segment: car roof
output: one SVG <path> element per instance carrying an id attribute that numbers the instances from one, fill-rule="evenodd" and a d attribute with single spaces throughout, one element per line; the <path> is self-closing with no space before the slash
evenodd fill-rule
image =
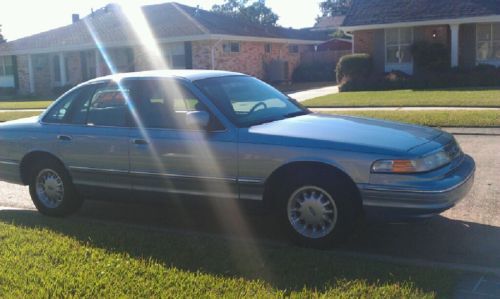
<path id="1" fill-rule="evenodd" d="M 103 81 L 108 80 L 118 81 L 122 79 L 137 78 L 148 78 L 152 77 L 163 78 L 181 78 L 193 81 L 211 78 L 222 77 L 226 76 L 245 75 L 240 73 L 226 71 L 212 70 L 158 70 L 156 71 L 145 71 L 141 72 L 121 73 L 106 76 L 93 79 L 87 82 L 88 83 Z"/>

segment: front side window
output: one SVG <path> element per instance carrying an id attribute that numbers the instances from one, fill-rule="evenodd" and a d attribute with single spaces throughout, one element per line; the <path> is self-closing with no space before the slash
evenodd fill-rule
<path id="1" fill-rule="evenodd" d="M 133 120 L 136 126 L 148 128 L 171 129 L 183 129 L 187 128 L 186 121 L 186 114 L 190 111 L 205 111 L 210 113 L 204 104 L 198 100 L 195 96 L 182 85 L 173 80 L 147 79 L 149 80 L 134 80 L 123 83 L 130 92 L 130 98 L 133 103 L 136 112 Z M 211 117 L 212 123 L 209 127 L 214 129 L 218 126 L 215 117 Z"/>
<path id="2" fill-rule="evenodd" d="M 247 76 L 228 76 L 201 80 L 194 82 L 230 120 L 240 127 L 245 127 L 310 113 L 309 111 L 296 102 L 267 84 L 255 78 Z"/>
<path id="3" fill-rule="evenodd" d="M 476 28 L 477 32 L 477 52 L 477 60 L 481 62 L 496 61 L 500 61 L 500 23 L 491 23 L 487 24 L 478 24 Z"/>
<path id="4" fill-rule="evenodd" d="M 92 97 L 88 109 L 87 124 L 91 126 L 100 126 L 123 127 L 127 126 L 129 111 L 128 104 L 129 90 L 121 87 L 113 83 L 98 88 Z"/>
<path id="5" fill-rule="evenodd" d="M 407 64 L 412 62 L 411 47 L 412 42 L 413 43 L 413 28 L 393 28 L 391 29 L 386 29 L 385 33 L 386 53 L 386 64 Z"/>

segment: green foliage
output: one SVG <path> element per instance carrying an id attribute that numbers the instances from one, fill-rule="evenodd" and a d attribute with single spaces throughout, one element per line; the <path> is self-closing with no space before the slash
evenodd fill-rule
<path id="1" fill-rule="evenodd" d="M 333 64 L 323 63 L 315 63 L 311 64 L 302 64 L 297 67 L 294 71 L 292 77 L 293 82 L 318 82 L 335 81 L 335 74 L 333 70 L 334 68 Z"/>
<path id="2" fill-rule="evenodd" d="M 53 101 L 47 100 L 37 100 L 35 101 L 18 98 L 18 99 L 6 101 L 4 100 L 0 100 L 0 110 L 8 110 L 29 109 L 44 109 L 48 107 L 52 102 Z"/>
<path id="3" fill-rule="evenodd" d="M 24 211 L 3 211 L 0 215 L 0 297 L 5 298 L 189 298 L 281 298 L 285 297 L 308 298 L 430 298 L 451 296 L 458 273 L 452 271 L 390 264 L 337 254 L 333 251 L 320 251 L 289 246 L 275 246 L 252 241 L 241 241 L 204 235 L 161 232 L 157 230 L 149 230 L 74 218 L 56 219 L 39 216 L 35 213 Z"/>
<path id="4" fill-rule="evenodd" d="M 402 89 L 421 89 L 479 87 L 500 87 L 500 68 L 488 65 L 479 65 L 472 69 L 467 69 L 453 68 L 446 71 L 432 71 L 420 72 L 412 76 L 407 75 L 401 72 L 393 72 L 385 74 L 378 74 L 363 78 L 352 78 L 341 81 L 339 88 L 341 92 L 350 91 L 366 91 Z"/>
<path id="5" fill-rule="evenodd" d="M 212 5 L 212 11 L 236 18 L 239 18 L 252 23 L 260 24 L 266 26 L 276 26 L 279 16 L 272 11 L 268 6 L 266 6 L 265 0 L 259 0 L 254 2 L 249 5 L 249 0 L 225 0 L 224 4 L 218 5 Z"/>
<path id="6" fill-rule="evenodd" d="M 12 87 L 0 87 L 0 97 L 3 96 L 12 96 L 16 94 L 16 89 Z"/>
<path id="7" fill-rule="evenodd" d="M 447 71 L 450 67 L 450 57 L 449 48 L 445 45 L 441 43 L 432 43 L 424 41 L 414 43 L 411 47 L 411 52 L 414 60 L 415 66 L 417 71 L 423 72 L 430 71 Z"/>
<path id="8" fill-rule="evenodd" d="M 320 8 L 323 15 L 324 16 L 334 16 L 343 15 L 347 14 L 348 11 L 352 5 L 353 0 L 326 0 L 322 2 L 320 2 Z"/>
<path id="9" fill-rule="evenodd" d="M 343 56 L 339 61 L 336 67 L 336 71 L 337 83 L 344 84 L 349 81 L 357 81 L 364 80 L 371 74 L 372 68 L 372 60 L 370 55 L 366 54 L 352 54 Z"/>
<path id="10" fill-rule="evenodd" d="M 2 26 L 0 23 L 0 44 L 3 43 L 7 42 L 2 33 Z"/>
<path id="11" fill-rule="evenodd" d="M 40 114 L 40 112 L 20 111 L 10 111 L 6 112 L 0 112 L 0 122 L 2 122 L 19 119 L 29 117 L 35 116 Z"/>
<path id="12" fill-rule="evenodd" d="M 393 121 L 403 122 L 427 126 L 446 127 L 496 127 L 500 126 L 500 111 L 488 110 L 464 110 L 444 111 L 440 110 L 410 111 L 348 111 L 342 110 L 344 111 L 332 112 L 328 112 L 331 114 L 336 114 L 375 118 Z"/>
<path id="13" fill-rule="evenodd" d="M 303 104 L 309 107 L 433 107 L 452 106 L 456 107 L 473 106 L 479 106 L 500 107 L 500 89 L 468 88 L 462 88 L 460 89 L 417 90 L 412 89 L 400 90 L 378 91 L 369 91 L 347 92 L 332 94 L 305 101 Z"/>

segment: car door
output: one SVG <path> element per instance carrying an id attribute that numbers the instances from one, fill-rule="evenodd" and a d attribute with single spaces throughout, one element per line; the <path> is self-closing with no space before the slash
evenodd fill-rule
<path id="1" fill-rule="evenodd" d="M 132 129 L 131 136 L 130 161 L 132 184 L 134 191 L 141 194 L 149 193 L 156 196 L 160 193 L 174 195 L 187 195 L 238 198 L 237 180 L 237 137 L 236 132 L 224 128 L 212 113 L 209 128 L 189 128 L 186 123 L 186 113 L 193 110 L 203 110 L 210 113 L 205 105 L 189 91 L 180 81 L 161 79 L 148 79 L 129 82 L 131 97 L 137 112 L 134 121 L 136 127 Z"/>
<path id="2" fill-rule="evenodd" d="M 95 197 L 107 196 L 113 194 L 121 197 L 130 195 L 131 185 L 129 175 L 129 138 L 130 128 L 128 123 L 130 114 L 126 99 L 126 91 L 121 89 L 116 83 L 102 83 L 94 86 L 93 91 L 82 94 L 77 106 L 71 108 L 72 115 L 60 129 L 58 137 L 58 152 L 68 168 L 75 184 L 86 196 Z M 102 191 L 115 191 L 112 193 Z"/>

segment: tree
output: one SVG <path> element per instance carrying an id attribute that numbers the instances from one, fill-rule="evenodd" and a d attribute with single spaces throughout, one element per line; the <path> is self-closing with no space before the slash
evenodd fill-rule
<path id="1" fill-rule="evenodd" d="M 272 11 L 272 9 L 266 6 L 265 0 L 259 0 L 254 2 L 249 5 L 249 0 L 225 0 L 222 5 L 213 5 L 212 11 L 233 17 L 237 18 L 241 18 L 246 21 L 263 25 L 268 26 L 276 26 L 279 16 Z"/>
<path id="2" fill-rule="evenodd" d="M 353 0 L 326 0 L 320 3 L 320 8 L 323 15 L 324 16 L 334 16 L 343 15 L 347 14 L 348 11 L 352 5 Z"/>
<path id="3" fill-rule="evenodd" d="M 7 40 L 3 37 L 2 30 L 2 25 L 0 25 L 0 43 L 5 43 L 6 41 Z"/>

